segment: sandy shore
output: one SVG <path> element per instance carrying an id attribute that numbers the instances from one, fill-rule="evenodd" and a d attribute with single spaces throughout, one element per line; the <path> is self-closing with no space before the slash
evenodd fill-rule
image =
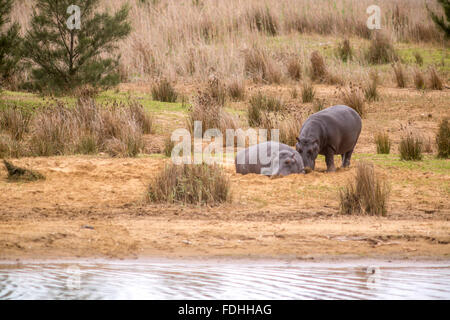
<path id="1" fill-rule="evenodd" d="M 259 257 L 304 259 L 393 258 L 450 259 L 450 207 L 448 199 L 440 197 L 433 204 L 420 195 L 420 187 L 408 188 L 394 186 L 388 217 L 343 216 L 338 213 L 337 181 L 341 183 L 352 176 L 355 167 L 329 174 L 320 171 L 323 164 L 319 164 L 319 171 L 307 175 L 293 175 L 279 180 L 253 175 L 244 176 L 236 175 L 230 167 L 225 169 L 232 182 L 233 202 L 218 207 L 172 206 L 147 204 L 144 200 L 147 183 L 167 161 L 159 158 L 114 159 L 103 157 L 77 156 L 73 157 L 35 158 L 15 160 L 17 164 L 36 169 L 46 175 L 46 181 L 31 183 L 7 183 L 4 167 L 0 171 L 0 260 L 27 259 L 126 258 L 165 257 L 169 258 L 222 257 L 248 258 Z M 416 179 L 429 179 L 433 183 L 426 185 L 429 195 L 435 197 L 440 188 L 439 181 L 447 181 L 448 175 L 430 175 L 426 178 L 420 173 L 394 171 L 391 176 L 402 181 L 406 175 L 414 186 Z"/>

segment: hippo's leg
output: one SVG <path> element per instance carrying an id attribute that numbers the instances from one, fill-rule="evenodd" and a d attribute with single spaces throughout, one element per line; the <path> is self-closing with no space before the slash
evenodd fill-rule
<path id="1" fill-rule="evenodd" d="M 325 159 L 327 167 L 327 171 L 329 172 L 333 172 L 337 170 L 336 169 L 334 163 L 334 153 L 332 150 L 328 150 L 326 154 L 325 155 Z"/>
<path id="2" fill-rule="evenodd" d="M 344 154 L 344 156 L 342 160 L 342 167 L 348 167 L 350 166 L 350 162 L 353 151 L 353 149 Z"/>

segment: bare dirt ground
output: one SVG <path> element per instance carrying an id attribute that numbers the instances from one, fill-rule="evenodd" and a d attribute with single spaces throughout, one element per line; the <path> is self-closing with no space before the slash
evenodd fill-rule
<path id="1" fill-rule="evenodd" d="M 167 257 L 277 257 L 305 259 L 367 257 L 450 259 L 450 174 L 447 160 L 440 160 L 435 164 L 434 156 L 427 155 L 425 161 L 410 165 L 393 160 L 397 155 L 377 161 L 373 134 L 386 127 L 394 141 L 393 152 L 397 153 L 397 146 L 403 127 L 408 126 L 432 138 L 438 126 L 438 120 L 449 113 L 448 104 L 450 91 L 432 92 L 424 95 L 409 89 L 383 89 L 383 101 L 370 104 L 351 168 L 326 174 L 323 158 L 317 161 L 317 171 L 307 175 L 296 175 L 275 179 L 254 175 L 235 175 L 233 166 L 224 167 L 232 183 L 232 202 L 216 207 L 147 204 L 145 194 L 148 184 L 168 160 L 156 155 L 127 159 L 115 159 L 104 156 L 71 156 L 43 158 L 24 158 L 12 161 L 17 165 L 38 170 L 46 176 L 46 180 L 32 183 L 12 183 L 7 181 L 5 168 L 0 167 L 0 256 L 2 260 L 106 257 L 110 258 Z M 355 162 L 366 158 L 374 160 L 376 171 L 387 178 L 391 186 L 388 216 L 384 217 L 356 216 L 343 216 L 339 214 L 338 190 L 355 174 Z M 329 88 L 318 87 L 318 95 L 332 99 Z"/>

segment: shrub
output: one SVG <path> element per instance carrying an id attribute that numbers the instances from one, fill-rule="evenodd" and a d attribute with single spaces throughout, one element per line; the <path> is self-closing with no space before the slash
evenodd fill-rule
<path id="1" fill-rule="evenodd" d="M 40 173 L 33 170 L 25 169 L 14 165 L 10 162 L 6 160 L 2 160 L 7 170 L 8 174 L 8 180 L 13 181 L 30 181 L 45 180 L 45 176 Z"/>
<path id="2" fill-rule="evenodd" d="M 416 69 L 414 72 L 414 83 L 417 90 L 421 90 L 425 89 L 425 81 L 424 77 L 422 73 L 419 69 Z"/>
<path id="3" fill-rule="evenodd" d="M 178 96 L 175 90 L 171 84 L 167 79 L 163 79 L 158 82 L 154 84 L 151 90 L 152 94 L 152 98 L 155 100 L 165 102 L 176 102 Z"/>
<path id="4" fill-rule="evenodd" d="M 365 108 L 364 97 L 362 93 L 360 88 L 351 86 L 347 87 L 342 90 L 341 91 L 341 96 L 344 104 L 354 109 L 361 117 L 365 117 Z"/>
<path id="5" fill-rule="evenodd" d="M 213 76 L 209 79 L 208 83 L 207 90 L 210 96 L 215 102 L 221 106 L 225 106 L 226 96 L 226 89 L 225 87 L 217 77 Z"/>
<path id="6" fill-rule="evenodd" d="M 279 136 L 280 142 L 294 147 L 297 142 L 297 138 L 300 132 L 302 126 L 302 122 L 300 118 L 292 116 L 290 116 L 278 121 L 277 126 L 279 130 Z"/>
<path id="7" fill-rule="evenodd" d="M 246 99 L 245 98 L 246 93 L 245 84 L 243 81 L 239 81 L 235 79 L 228 84 L 228 93 L 231 98 L 235 101 L 238 101 Z"/>
<path id="8" fill-rule="evenodd" d="M 260 91 L 258 93 L 252 96 L 249 101 L 248 114 L 248 122 L 251 127 L 257 127 L 262 125 L 264 118 L 267 118 L 267 114 L 266 116 L 265 113 L 274 112 L 280 112 L 284 109 L 283 102 L 279 98 L 263 95 Z"/>
<path id="9" fill-rule="evenodd" d="M 264 8 L 266 9 L 261 8 L 257 8 L 253 9 L 253 11 L 248 13 L 248 19 L 251 28 L 256 28 L 259 32 L 263 32 L 271 36 L 274 36 L 278 34 L 278 23 L 277 18 L 273 15 L 268 7 Z"/>
<path id="10" fill-rule="evenodd" d="M 353 53 L 352 46 L 351 48 L 350 42 L 347 38 L 340 43 L 338 44 L 337 53 L 338 57 L 343 61 L 346 62 L 352 59 Z"/>
<path id="11" fill-rule="evenodd" d="M 430 89 L 437 90 L 443 90 L 443 86 L 442 81 L 439 76 L 435 68 L 434 67 L 430 67 L 429 72 L 430 76 L 429 79 L 429 85 Z"/>
<path id="12" fill-rule="evenodd" d="M 99 151 L 106 152 L 113 156 L 134 157 L 143 149 L 143 133 L 148 130 L 150 118 L 146 118 L 143 107 L 134 102 L 127 104 L 118 104 L 99 106 L 91 99 L 80 100 L 76 103 L 75 107 L 67 106 L 60 103 L 41 110 L 34 116 L 30 130 L 31 136 L 28 142 L 32 156 L 47 156 L 80 153 L 92 154 Z"/>
<path id="13" fill-rule="evenodd" d="M 166 136 L 164 140 L 164 145 L 163 154 L 167 157 L 171 157 L 172 151 L 176 143 L 171 140 L 171 136 L 169 135 L 170 136 Z"/>
<path id="14" fill-rule="evenodd" d="M 361 161 L 357 166 L 357 171 L 355 179 L 353 182 L 349 182 L 339 193 L 340 201 L 340 212 L 343 214 L 357 214 L 378 215 L 385 216 L 387 212 L 387 203 L 390 190 L 386 182 L 377 176 L 372 165 Z"/>
<path id="15" fill-rule="evenodd" d="M 422 66 L 423 64 L 423 59 L 422 55 L 418 52 L 417 51 L 415 52 L 414 53 L 415 60 L 417 65 Z"/>
<path id="16" fill-rule="evenodd" d="M 237 129 L 237 124 L 236 119 L 231 115 L 224 111 L 222 106 L 206 91 L 199 93 L 190 109 L 187 120 L 187 126 L 193 137 L 195 121 L 199 121 L 202 122 L 202 134 L 209 129 L 219 129 L 225 137 L 226 129 Z"/>
<path id="17" fill-rule="evenodd" d="M 171 163 L 164 168 L 156 177 L 150 185 L 148 189 L 147 195 L 149 202 L 164 203 L 179 203 L 186 204 L 217 205 L 230 200 L 230 182 L 220 167 L 203 164 L 199 165 L 192 165 L 184 164 L 179 166 Z"/>
<path id="18" fill-rule="evenodd" d="M 380 154 L 389 154 L 390 152 L 391 144 L 389 136 L 386 132 L 378 133 L 377 133 L 375 137 L 375 141 L 377 149 L 377 153 Z"/>
<path id="19" fill-rule="evenodd" d="M 280 71 L 275 65 L 274 61 L 266 51 L 258 47 L 254 47 L 246 52 L 245 56 L 244 69 L 247 75 L 251 77 L 255 82 L 274 83 L 281 83 L 282 75 Z"/>
<path id="20" fill-rule="evenodd" d="M 302 77 L 302 66 L 298 58 L 293 57 L 288 60 L 287 69 L 289 77 L 293 80 L 297 81 L 301 79 Z"/>
<path id="21" fill-rule="evenodd" d="M 444 119 L 440 124 L 438 132 L 436 136 L 436 141 L 438 152 L 438 157 L 443 158 L 449 158 L 450 156 L 450 128 L 449 119 Z"/>
<path id="22" fill-rule="evenodd" d="M 304 82 L 302 88 L 302 99 L 303 103 L 305 103 L 312 102 L 315 96 L 315 92 L 314 88 L 312 84 L 307 82 Z"/>
<path id="23" fill-rule="evenodd" d="M 422 156 L 423 142 L 421 138 L 411 133 L 409 133 L 401 139 L 399 147 L 400 156 L 401 160 L 412 161 L 421 160 Z"/>
<path id="24" fill-rule="evenodd" d="M 32 71 L 33 87 L 38 90 L 59 93 L 67 93 L 80 86 L 89 84 L 95 87 L 106 88 L 118 84 L 120 80 L 118 70 L 119 56 L 113 56 L 112 53 L 117 41 L 124 39 L 131 33 L 131 26 L 128 21 L 129 5 L 124 5 L 112 16 L 107 13 L 95 13 L 95 9 L 99 4 L 99 0 L 83 1 L 80 5 L 82 12 L 82 25 L 80 29 L 67 30 L 66 25 L 67 10 L 73 1 L 69 0 L 37 0 L 36 4 L 28 31 L 24 39 L 23 52 L 27 58 L 37 67 Z"/>
<path id="25" fill-rule="evenodd" d="M 378 74 L 373 72 L 370 76 L 370 80 L 363 90 L 364 90 L 364 94 L 367 101 L 378 101 L 380 97 L 377 89 L 378 83 Z"/>
<path id="26" fill-rule="evenodd" d="M 406 84 L 406 75 L 401 64 L 399 63 L 395 63 L 397 64 L 392 64 L 392 67 L 394 71 L 396 81 L 399 88 L 404 88 Z"/>
<path id="27" fill-rule="evenodd" d="M 0 109 L 0 129 L 4 131 L 9 132 L 13 139 L 21 140 L 24 136 L 29 130 L 29 126 L 31 118 L 31 112 L 19 107 L 12 105 L 7 105 Z"/>
<path id="28" fill-rule="evenodd" d="M 143 106 L 137 102 L 133 100 L 131 100 L 128 107 L 129 109 L 130 116 L 142 130 L 143 135 L 144 134 L 152 134 L 154 131 L 154 118 L 146 111 L 145 110 Z"/>
<path id="29" fill-rule="evenodd" d="M 366 57 L 368 62 L 372 64 L 382 64 L 392 62 L 398 60 L 398 57 L 396 53 L 393 45 L 390 39 L 386 35 L 377 32 L 372 39 L 369 47 L 366 53 Z"/>
<path id="30" fill-rule="evenodd" d="M 312 70 L 311 77 L 313 81 L 319 80 L 320 81 L 326 80 L 325 79 L 327 72 L 325 62 L 322 56 L 318 51 L 314 51 L 311 55 L 310 61 L 311 63 L 311 72 Z"/>

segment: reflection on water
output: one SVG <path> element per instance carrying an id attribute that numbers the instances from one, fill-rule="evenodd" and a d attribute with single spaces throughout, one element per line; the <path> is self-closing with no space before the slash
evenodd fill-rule
<path id="1" fill-rule="evenodd" d="M 282 261 L 259 262 L 255 261 L 199 262 L 177 260 L 173 261 L 84 262 L 62 263 L 0 264 L 0 299 L 450 299 L 450 263 L 413 263 L 394 265 L 388 263 L 380 264 L 347 263 L 343 264 L 301 263 Z"/>

